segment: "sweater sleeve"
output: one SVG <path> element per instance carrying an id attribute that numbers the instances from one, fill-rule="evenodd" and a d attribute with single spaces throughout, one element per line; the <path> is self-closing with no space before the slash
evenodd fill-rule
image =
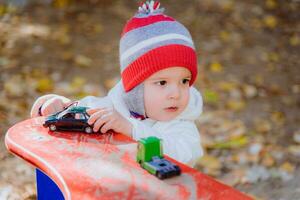
<path id="1" fill-rule="evenodd" d="M 163 140 L 163 147 L 164 153 L 174 159 L 193 167 L 198 159 L 203 155 L 203 151 L 201 146 L 200 135 L 196 126 L 192 121 L 175 121 L 172 123 L 160 124 L 156 126 L 150 126 L 140 121 L 134 119 L 130 119 L 131 123 L 133 124 L 133 128 L 132 135 L 135 140 L 140 140 L 138 139 L 151 136 L 155 136 Z"/>

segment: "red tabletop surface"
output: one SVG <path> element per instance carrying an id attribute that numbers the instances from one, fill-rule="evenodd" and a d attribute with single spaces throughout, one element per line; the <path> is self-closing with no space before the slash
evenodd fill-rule
<path id="1" fill-rule="evenodd" d="M 41 117 L 20 122 L 9 129 L 6 135 L 5 142 L 7 147 L 11 152 L 27 161 L 47 174 L 59 187 L 67 200 L 72 199 L 83 199 L 87 200 L 92 199 L 164 199 L 200 199 L 207 200 L 224 199 L 232 200 L 236 199 L 247 200 L 251 198 L 235 189 L 223 184 L 200 172 L 183 164 L 176 162 L 182 168 L 182 174 L 177 177 L 161 180 L 150 174 L 139 166 L 136 160 L 137 144 L 133 140 L 122 134 L 116 133 L 103 135 L 97 134 L 89 134 L 73 132 L 51 132 L 46 128 L 42 127 L 45 118 Z"/>

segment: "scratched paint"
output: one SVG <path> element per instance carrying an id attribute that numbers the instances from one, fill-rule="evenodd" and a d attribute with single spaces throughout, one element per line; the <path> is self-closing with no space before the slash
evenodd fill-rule
<path id="1" fill-rule="evenodd" d="M 183 172 L 181 176 L 161 181 L 140 167 L 136 160 L 136 143 L 126 136 L 119 134 L 99 135 L 101 134 L 88 134 L 72 132 L 51 132 L 42 126 L 44 118 L 37 118 L 19 123 L 12 127 L 8 133 L 12 141 L 26 148 L 26 152 L 22 150 L 8 141 L 6 143 L 8 149 L 47 173 L 58 185 L 62 190 L 66 197 L 66 191 L 70 191 L 70 199 L 125 199 L 229 199 L 250 199 L 250 198 L 235 190 L 218 182 L 207 176 L 193 169 L 179 163 L 176 163 L 181 167 Z M 37 156 L 33 157 L 29 152 L 32 152 Z M 44 162 L 40 162 L 39 156 Z"/>

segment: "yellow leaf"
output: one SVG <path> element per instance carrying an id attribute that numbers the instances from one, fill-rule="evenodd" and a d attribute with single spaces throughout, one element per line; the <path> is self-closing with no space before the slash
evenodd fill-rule
<path id="1" fill-rule="evenodd" d="M 291 38 L 290 36 L 289 42 L 291 46 L 298 46 L 300 44 L 300 40 L 299 36 L 295 35 L 294 34 Z"/>
<path id="2" fill-rule="evenodd" d="M 219 169 L 221 168 L 221 164 L 219 160 L 217 160 L 219 159 L 213 156 L 211 156 L 207 154 L 200 158 L 199 162 L 198 160 L 198 164 L 199 164 L 205 167 L 215 169 Z"/>
<path id="3" fill-rule="evenodd" d="M 48 78 L 41 78 L 43 79 L 39 79 L 37 83 L 36 89 L 38 90 L 36 91 L 43 92 L 41 93 L 52 91 L 54 87 L 54 84 L 52 80 Z"/>
<path id="4" fill-rule="evenodd" d="M 272 9 L 276 8 L 277 6 L 277 2 L 274 0 L 266 0 L 266 2 L 265 3 L 267 8 Z"/>
<path id="5" fill-rule="evenodd" d="M 89 94 L 83 91 L 80 91 L 75 94 L 74 95 L 75 98 L 77 99 L 81 99 L 89 95 Z"/>
<path id="6" fill-rule="evenodd" d="M 75 89 L 82 88 L 83 88 L 83 87 L 86 82 L 86 80 L 84 78 L 77 76 L 75 77 L 74 77 L 72 81 L 70 86 Z"/>
<path id="7" fill-rule="evenodd" d="M 198 160 L 197 165 L 205 168 L 204 169 L 204 170 L 207 174 L 215 176 L 219 174 L 222 166 L 221 162 L 216 157 L 212 156 L 206 154 Z"/>
<path id="8" fill-rule="evenodd" d="M 5 14 L 6 10 L 6 7 L 4 5 L 0 5 L 0 16 Z"/>
<path id="9" fill-rule="evenodd" d="M 58 8 L 63 8 L 69 5 L 70 5 L 71 1 L 72 0 L 54 0 L 53 3 L 54 6 Z"/>
<path id="10" fill-rule="evenodd" d="M 218 73 L 223 71 L 223 66 L 218 62 L 215 62 L 211 63 L 210 67 L 210 71 L 215 72 L 213 73 Z"/>
<path id="11" fill-rule="evenodd" d="M 248 144 L 249 142 L 248 137 L 247 137 L 243 135 L 244 136 L 240 136 L 238 137 L 232 138 L 226 141 L 218 142 L 214 144 L 211 146 L 210 147 L 210 148 L 219 149 L 231 149 L 240 148 Z"/>
<path id="12" fill-rule="evenodd" d="M 231 11 L 234 9 L 234 1 L 233 0 L 229 0 L 227 1 L 223 1 L 223 5 L 222 6 L 224 11 L 230 12 Z"/>
<path id="13" fill-rule="evenodd" d="M 262 75 L 260 74 L 256 74 L 254 78 L 255 84 L 259 85 L 260 86 L 264 84 L 264 79 Z"/>
<path id="14" fill-rule="evenodd" d="M 265 25 L 269 28 L 275 28 L 277 26 L 278 22 L 276 17 L 271 15 L 269 15 L 265 17 L 264 18 L 263 20 Z"/>
<path id="15" fill-rule="evenodd" d="M 271 116 L 271 120 L 275 123 L 279 124 L 283 124 L 285 120 L 285 117 L 283 113 L 282 112 L 274 111 L 276 112 L 272 112 Z"/>
<path id="16" fill-rule="evenodd" d="M 103 30 L 103 26 L 101 24 L 98 24 L 94 25 L 94 31 L 97 33 L 101 33 Z"/>
<path id="17" fill-rule="evenodd" d="M 80 66 L 83 67 L 88 67 L 92 65 L 92 60 L 89 58 L 83 55 L 77 55 L 75 58 L 75 63 Z"/>
<path id="18" fill-rule="evenodd" d="M 227 82 L 223 81 L 218 83 L 218 88 L 223 91 L 228 92 L 237 88 L 238 85 L 236 83 L 232 82 Z"/>
<path id="19" fill-rule="evenodd" d="M 289 162 L 287 162 L 283 163 L 280 167 L 280 169 L 281 169 L 289 173 L 293 173 L 295 169 L 295 166 Z"/>
<path id="20" fill-rule="evenodd" d="M 220 37 L 222 41 L 228 41 L 230 36 L 230 34 L 226 31 L 222 31 L 219 33 L 219 37 Z"/>
<path id="21" fill-rule="evenodd" d="M 204 101 L 208 103 L 216 104 L 219 100 L 219 95 L 215 92 L 211 90 L 207 89 L 206 88 L 203 92 L 204 97 Z"/>
<path id="22" fill-rule="evenodd" d="M 268 54 L 268 60 L 272 62 L 278 62 L 279 60 L 279 54 L 274 52 L 272 52 Z"/>
<path id="23" fill-rule="evenodd" d="M 229 100 L 226 105 L 227 105 L 228 108 L 235 111 L 240 111 L 244 109 L 246 105 L 246 102 L 242 100 Z"/>

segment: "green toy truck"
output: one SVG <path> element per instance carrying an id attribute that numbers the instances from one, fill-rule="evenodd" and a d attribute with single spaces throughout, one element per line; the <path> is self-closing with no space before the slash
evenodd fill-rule
<path id="1" fill-rule="evenodd" d="M 152 137 L 144 138 L 138 141 L 137 163 L 138 162 L 139 163 L 141 167 L 148 171 L 150 173 L 156 176 L 160 179 L 163 179 L 182 174 L 181 173 L 181 169 L 178 166 L 171 162 L 165 159 L 164 160 L 163 154 L 162 141 L 156 137 L 150 136 Z"/>

